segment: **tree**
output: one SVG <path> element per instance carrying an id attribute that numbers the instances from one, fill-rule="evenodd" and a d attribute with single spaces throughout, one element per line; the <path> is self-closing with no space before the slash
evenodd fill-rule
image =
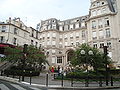
<path id="1" fill-rule="evenodd" d="M 46 63 L 49 64 L 47 60 L 46 61 L 46 57 L 44 53 L 39 49 L 33 46 L 28 46 L 27 49 L 26 57 L 25 54 L 23 52 L 23 47 L 17 47 L 11 48 L 13 47 L 6 47 L 5 49 L 5 53 L 6 57 L 2 58 L 2 61 L 5 61 L 6 60 L 13 63 L 17 63 L 18 66 L 22 66 L 22 62 L 24 61 L 25 62 L 25 66 L 28 67 L 28 66 L 31 67 L 35 67 L 33 68 L 38 69 L 39 67 L 40 71 L 44 63 L 45 65 Z"/>
<path id="2" fill-rule="evenodd" d="M 106 61 L 104 57 L 104 53 L 99 50 L 96 48 L 91 47 L 87 44 L 83 44 L 78 48 L 76 49 L 75 53 L 75 57 L 72 58 L 71 63 L 72 65 L 76 66 L 77 65 L 85 67 L 87 65 L 92 66 L 96 72 L 98 68 L 104 68 L 105 67 L 105 63 Z M 109 57 L 107 57 L 107 64 L 110 64 L 111 62 Z M 81 50 L 84 50 L 85 51 L 85 55 L 83 55 L 81 54 Z M 93 55 L 89 55 L 89 53 L 87 52 L 92 51 L 93 53 Z"/>

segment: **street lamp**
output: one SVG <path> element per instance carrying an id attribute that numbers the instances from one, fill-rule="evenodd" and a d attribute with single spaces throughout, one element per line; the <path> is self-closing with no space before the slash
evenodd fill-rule
<path id="1" fill-rule="evenodd" d="M 85 55 L 86 66 L 87 70 L 87 75 L 86 82 L 85 86 L 88 87 L 88 58 L 87 60 L 88 55 L 93 55 L 93 51 L 91 50 L 90 49 L 87 53 L 85 50 L 81 50 L 80 54 L 81 52 L 81 55 Z"/>
<path id="2" fill-rule="evenodd" d="M 85 55 L 85 57 L 87 68 L 87 73 L 88 71 L 88 61 L 87 57 L 89 56 L 86 55 L 93 55 L 93 51 L 91 50 L 90 49 L 87 53 L 85 50 L 81 50 L 80 54 L 81 52 L 81 55 Z"/>

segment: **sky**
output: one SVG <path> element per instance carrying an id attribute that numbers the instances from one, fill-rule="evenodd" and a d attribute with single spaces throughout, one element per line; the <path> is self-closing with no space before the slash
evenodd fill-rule
<path id="1" fill-rule="evenodd" d="M 63 20 L 69 19 L 81 16 L 88 15 L 89 11 L 90 4 L 90 0 L 0 0 L 0 21 L 7 21 L 5 20 L 9 18 L 9 17 L 13 18 L 18 17 L 20 17 L 23 22 L 28 26 L 30 26 L 34 28 L 36 28 L 36 26 L 41 20 L 45 20 L 51 18 L 55 18 L 62 21 Z"/>

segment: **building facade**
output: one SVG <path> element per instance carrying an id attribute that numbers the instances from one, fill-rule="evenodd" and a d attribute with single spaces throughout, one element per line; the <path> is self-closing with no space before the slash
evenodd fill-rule
<path id="1" fill-rule="evenodd" d="M 109 55 L 115 63 L 116 66 L 120 66 L 120 18 L 120 4 L 119 6 L 120 0 L 91 0 L 91 5 L 89 10 L 89 14 L 84 16 L 78 17 L 75 18 L 62 21 L 58 20 L 55 18 L 48 19 L 40 22 L 37 26 L 37 30 L 33 29 L 35 28 L 25 26 L 23 22 L 18 18 L 11 20 L 11 18 L 5 23 L 0 23 L 0 31 L 1 29 L 0 36 L 0 42 L 3 43 L 8 43 L 16 45 L 31 44 L 42 48 L 45 53 L 46 53 L 47 59 L 49 61 L 50 65 L 56 66 L 60 65 L 64 67 L 68 65 L 70 60 L 73 55 L 73 51 L 80 45 L 84 43 L 87 43 L 92 46 L 101 50 L 104 49 L 101 47 L 106 46 L 108 46 L 108 49 Z"/>

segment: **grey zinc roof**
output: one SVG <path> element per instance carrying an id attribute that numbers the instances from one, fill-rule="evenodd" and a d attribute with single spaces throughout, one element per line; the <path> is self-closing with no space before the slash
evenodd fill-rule
<path id="1" fill-rule="evenodd" d="M 115 9 L 113 5 L 113 0 L 106 0 L 108 3 L 109 7 L 111 11 L 111 12 L 115 12 Z"/>

